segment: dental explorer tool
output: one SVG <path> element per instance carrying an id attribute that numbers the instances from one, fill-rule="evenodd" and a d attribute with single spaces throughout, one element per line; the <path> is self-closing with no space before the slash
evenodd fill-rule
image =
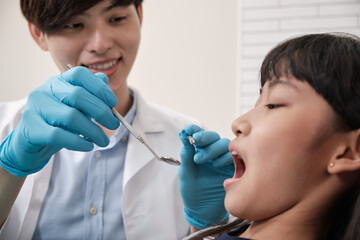
<path id="1" fill-rule="evenodd" d="M 195 140 L 190 134 L 188 137 L 190 144 L 192 144 L 195 148 Z"/>
<path id="2" fill-rule="evenodd" d="M 167 163 L 171 165 L 175 165 L 178 166 L 181 164 L 180 161 L 168 156 L 163 156 L 159 157 L 156 153 L 150 146 L 143 138 L 140 134 L 136 132 L 134 128 L 114 109 L 116 108 L 111 108 L 111 110 L 116 118 L 124 125 L 124 127 L 128 129 L 130 133 L 144 145 L 145 145 L 150 152 L 155 156 L 155 158 L 159 160 Z M 73 68 L 71 64 L 67 64 L 66 68 L 67 67 L 69 69 Z"/>

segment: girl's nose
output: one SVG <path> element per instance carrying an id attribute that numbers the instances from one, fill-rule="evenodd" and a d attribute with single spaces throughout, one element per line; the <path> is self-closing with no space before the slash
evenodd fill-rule
<path id="1" fill-rule="evenodd" d="M 249 135 L 251 131 L 251 125 L 248 119 L 251 111 L 239 117 L 232 122 L 232 130 L 234 134 L 238 137 L 245 136 Z"/>

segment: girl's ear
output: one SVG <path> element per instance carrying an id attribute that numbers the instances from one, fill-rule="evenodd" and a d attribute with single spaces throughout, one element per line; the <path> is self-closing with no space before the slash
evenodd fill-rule
<path id="1" fill-rule="evenodd" d="M 32 37 L 38 45 L 42 50 L 47 51 L 48 49 L 44 34 L 38 27 L 33 24 L 29 22 L 28 21 L 28 26 L 30 33 Z"/>
<path id="2" fill-rule="evenodd" d="M 360 170 L 360 129 L 358 129 L 348 133 L 348 137 L 347 146 L 343 148 L 342 153 L 332 159 L 329 163 L 328 168 L 328 172 L 332 174 L 338 174 L 344 172 L 355 171 Z"/>

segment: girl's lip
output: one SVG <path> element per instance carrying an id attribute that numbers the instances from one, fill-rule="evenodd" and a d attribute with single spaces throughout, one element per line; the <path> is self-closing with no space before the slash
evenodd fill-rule
<path id="1" fill-rule="evenodd" d="M 241 178 L 243 175 L 245 171 L 245 164 L 242 158 L 236 151 L 232 151 L 231 154 L 232 155 L 235 166 L 235 172 L 233 178 Z"/>
<path id="2" fill-rule="evenodd" d="M 226 191 L 234 182 L 240 181 L 238 180 L 240 179 L 231 178 L 227 179 L 225 179 L 223 183 L 223 186 Z"/>
<path id="3" fill-rule="evenodd" d="M 246 167 L 243 159 L 239 152 L 240 151 L 235 150 L 235 147 L 233 147 L 234 143 L 232 141 L 229 145 L 229 150 L 233 158 L 234 163 L 235 167 L 235 172 L 232 178 L 230 179 L 226 179 L 223 184 L 225 189 L 231 185 L 234 182 L 238 180 L 242 177 L 245 172 Z"/>

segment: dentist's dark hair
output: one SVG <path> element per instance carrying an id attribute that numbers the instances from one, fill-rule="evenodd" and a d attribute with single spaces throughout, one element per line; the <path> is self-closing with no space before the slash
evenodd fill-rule
<path id="1" fill-rule="evenodd" d="M 339 125 L 333 126 L 340 131 L 348 131 L 360 129 L 360 38 L 354 35 L 343 33 L 324 33 L 320 34 L 309 34 L 289 39 L 281 43 L 271 50 L 266 56 L 262 64 L 260 74 L 261 87 L 268 81 L 286 76 L 292 75 L 300 81 L 306 81 L 312 86 L 314 90 L 324 98 L 334 110 L 337 114 L 339 118 Z M 324 224 L 325 229 L 322 229 L 322 234 L 321 240 L 347 240 L 360 239 L 360 172 L 359 175 L 359 181 L 340 197 L 337 200 L 336 204 L 329 210 L 330 216 Z M 216 235 L 239 227 L 245 222 L 239 219 L 230 223 L 208 229 L 192 235 L 185 239 L 201 239 L 207 236 Z"/>
<path id="2" fill-rule="evenodd" d="M 57 31 L 72 18 L 75 16 L 80 14 L 92 7 L 101 2 L 103 0 L 20 0 L 20 5 L 22 13 L 26 20 L 30 22 L 39 28 L 42 32 L 47 33 L 51 33 Z M 138 9 L 138 7 L 144 0 L 112 0 L 111 3 L 120 6 L 128 6 L 132 4 Z"/>

